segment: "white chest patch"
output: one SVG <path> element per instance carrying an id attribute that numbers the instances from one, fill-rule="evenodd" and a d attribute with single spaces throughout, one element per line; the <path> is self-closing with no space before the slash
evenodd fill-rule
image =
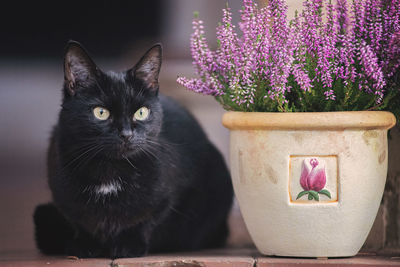
<path id="1" fill-rule="evenodd" d="M 121 189 L 121 184 L 117 181 L 113 181 L 108 183 L 95 186 L 94 189 L 95 193 L 99 195 L 106 195 L 117 194 Z"/>

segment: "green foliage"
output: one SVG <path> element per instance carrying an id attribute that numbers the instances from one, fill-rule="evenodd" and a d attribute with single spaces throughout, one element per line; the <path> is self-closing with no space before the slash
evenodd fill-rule
<path id="1" fill-rule="evenodd" d="M 309 191 L 304 191 L 300 192 L 296 198 L 296 200 L 309 193 Z"/>
<path id="2" fill-rule="evenodd" d="M 331 195 L 329 191 L 325 189 L 322 190 L 317 193 L 325 195 L 331 199 Z"/>

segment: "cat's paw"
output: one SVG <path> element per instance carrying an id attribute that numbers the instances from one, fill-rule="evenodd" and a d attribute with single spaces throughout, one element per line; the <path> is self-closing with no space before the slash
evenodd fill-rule
<path id="1" fill-rule="evenodd" d="M 112 259 L 121 258 L 126 258 L 141 257 L 147 255 L 148 251 L 148 249 L 146 245 L 141 245 L 143 246 L 117 246 L 112 248 L 110 252 L 110 256 Z"/>
<path id="2" fill-rule="evenodd" d="M 37 206 L 34 213 L 35 237 L 36 243 L 41 252 L 48 254 L 62 254 L 65 252 L 65 248 L 66 244 L 70 238 L 73 234 L 73 230 L 71 226 L 64 217 L 54 205 L 50 203 Z"/>
<path id="3" fill-rule="evenodd" d="M 79 235 L 79 236 L 69 242 L 68 243 L 66 247 L 66 251 L 65 251 L 68 256 L 75 256 L 79 258 L 93 258 L 103 256 L 103 252 L 104 250 L 100 244 L 90 237 L 86 235 Z"/>
<path id="4" fill-rule="evenodd" d="M 102 252 L 100 249 L 94 248 L 83 247 L 78 245 L 73 245 L 75 246 L 68 246 L 66 249 L 66 255 L 71 256 L 75 256 L 79 258 L 94 258 L 102 256 Z"/>

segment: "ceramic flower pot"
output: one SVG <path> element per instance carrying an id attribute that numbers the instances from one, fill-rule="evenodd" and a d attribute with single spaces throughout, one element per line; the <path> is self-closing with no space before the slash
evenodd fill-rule
<path id="1" fill-rule="evenodd" d="M 234 188 L 247 228 L 258 250 L 266 255 L 309 257 L 342 257 L 356 255 L 363 244 L 375 219 L 382 196 L 386 179 L 388 151 L 387 146 L 387 130 L 395 125 L 395 117 L 389 112 L 361 111 L 357 112 L 301 113 L 256 113 L 228 112 L 223 117 L 223 125 L 231 130 L 230 152 L 231 172 Z"/>

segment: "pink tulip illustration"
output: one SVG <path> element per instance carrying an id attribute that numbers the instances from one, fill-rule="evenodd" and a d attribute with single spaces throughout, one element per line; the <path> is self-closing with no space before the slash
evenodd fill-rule
<path id="1" fill-rule="evenodd" d="M 303 196 L 308 194 L 308 200 L 314 200 L 319 201 L 319 194 L 323 194 L 330 198 L 331 198 L 330 192 L 324 188 L 326 184 L 326 178 L 325 167 L 322 163 L 321 165 L 315 157 L 311 159 L 306 159 L 303 161 L 300 182 L 301 185 L 304 190 L 298 194 L 297 199 L 301 198 Z"/>

